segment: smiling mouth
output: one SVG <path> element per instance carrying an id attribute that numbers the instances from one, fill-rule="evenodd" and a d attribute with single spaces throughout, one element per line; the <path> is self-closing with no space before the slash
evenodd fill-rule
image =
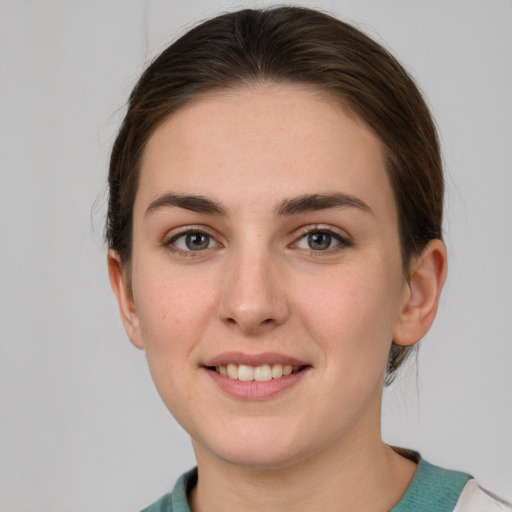
<path id="1" fill-rule="evenodd" d="M 228 363 L 230 364 L 209 367 L 209 369 L 221 375 L 233 380 L 248 381 L 257 381 L 261 382 L 275 379 L 279 379 L 297 373 L 307 367 L 305 366 L 295 366 L 277 363 L 273 364 L 266 364 L 255 366 L 242 364 Z"/>

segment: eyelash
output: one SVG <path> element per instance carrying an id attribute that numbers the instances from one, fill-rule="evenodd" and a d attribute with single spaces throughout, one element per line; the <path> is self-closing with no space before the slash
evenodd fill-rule
<path id="1" fill-rule="evenodd" d="M 311 235 L 319 234 L 328 236 L 337 244 L 333 247 L 329 247 L 322 250 L 317 250 L 310 248 L 312 247 L 302 249 L 309 251 L 310 254 L 321 257 L 324 254 L 331 254 L 349 247 L 353 246 L 353 242 L 348 237 L 344 236 L 332 229 L 316 225 L 305 227 L 297 240 L 291 246 L 297 246 L 300 241 L 308 239 Z"/>
<path id="2" fill-rule="evenodd" d="M 213 236 L 203 229 L 199 228 L 186 228 L 163 241 L 163 245 L 170 251 L 186 257 L 196 257 L 208 250 L 222 245 Z M 300 235 L 289 247 L 297 247 L 302 240 L 307 240 L 308 237 L 318 234 L 330 237 L 329 243 L 335 240 L 336 246 L 317 250 L 305 247 L 299 248 L 306 251 L 315 256 L 320 256 L 323 254 L 331 254 L 354 245 L 351 240 L 330 228 L 314 225 L 316 226 L 307 226 L 300 230 Z M 208 239 L 208 246 L 203 249 L 194 250 L 190 248 L 186 249 L 178 247 L 175 242 L 184 237 L 186 245 L 186 237 L 193 235 L 202 235 Z M 212 242 L 216 245 L 211 246 Z"/>
<path id="3" fill-rule="evenodd" d="M 203 229 L 199 228 L 186 228 L 178 233 L 163 241 L 163 245 L 172 252 L 187 257 L 195 257 L 209 249 L 216 248 L 210 246 L 213 241 L 216 246 L 222 245 L 213 236 Z M 177 246 L 176 243 L 180 238 L 184 238 L 186 241 L 186 237 L 192 235 L 202 235 L 208 238 L 208 246 L 204 249 L 192 250 L 194 249 L 183 249 Z"/>

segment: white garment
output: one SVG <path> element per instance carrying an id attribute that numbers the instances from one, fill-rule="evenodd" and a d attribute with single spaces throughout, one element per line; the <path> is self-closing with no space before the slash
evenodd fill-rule
<path id="1" fill-rule="evenodd" d="M 512 512 L 512 506 L 503 501 L 498 497 L 487 491 L 479 486 L 475 479 L 470 479 L 465 485 L 458 500 L 453 512 Z"/>

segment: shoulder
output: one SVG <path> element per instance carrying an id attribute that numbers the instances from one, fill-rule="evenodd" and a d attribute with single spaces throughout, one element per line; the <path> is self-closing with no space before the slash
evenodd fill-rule
<path id="1" fill-rule="evenodd" d="M 512 512 L 512 506 L 493 494 L 479 486 L 475 479 L 471 479 L 465 485 L 458 500 L 453 512 Z"/>
<path id="2" fill-rule="evenodd" d="M 418 455 L 418 468 L 408 489 L 398 504 L 390 512 L 430 512 L 434 511 L 439 512 L 512 512 L 512 507 L 501 499 L 480 487 L 472 476 L 466 473 L 446 469 L 430 464 Z"/>
<path id="3" fill-rule="evenodd" d="M 190 512 L 187 496 L 192 488 L 196 485 L 197 479 L 197 468 L 195 468 L 180 476 L 173 488 L 172 493 L 168 493 L 148 507 L 140 512 Z"/>
<path id="4" fill-rule="evenodd" d="M 172 498 L 170 493 L 168 493 L 148 507 L 142 510 L 141 512 L 173 512 L 172 503 Z"/>

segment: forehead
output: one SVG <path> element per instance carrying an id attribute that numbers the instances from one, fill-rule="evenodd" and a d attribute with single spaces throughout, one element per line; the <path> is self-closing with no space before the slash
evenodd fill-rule
<path id="1" fill-rule="evenodd" d="M 373 131 L 361 120 L 325 94 L 312 87 L 274 84 L 210 93 L 187 105 L 165 120 L 151 136 L 145 150 L 136 202 L 149 203 L 162 193 L 169 192 L 215 195 L 222 202 L 233 204 L 260 197 L 261 201 L 318 192 L 336 191 L 364 195 L 366 200 L 373 204 L 392 201 L 392 195 L 386 170 L 383 144 Z"/>

